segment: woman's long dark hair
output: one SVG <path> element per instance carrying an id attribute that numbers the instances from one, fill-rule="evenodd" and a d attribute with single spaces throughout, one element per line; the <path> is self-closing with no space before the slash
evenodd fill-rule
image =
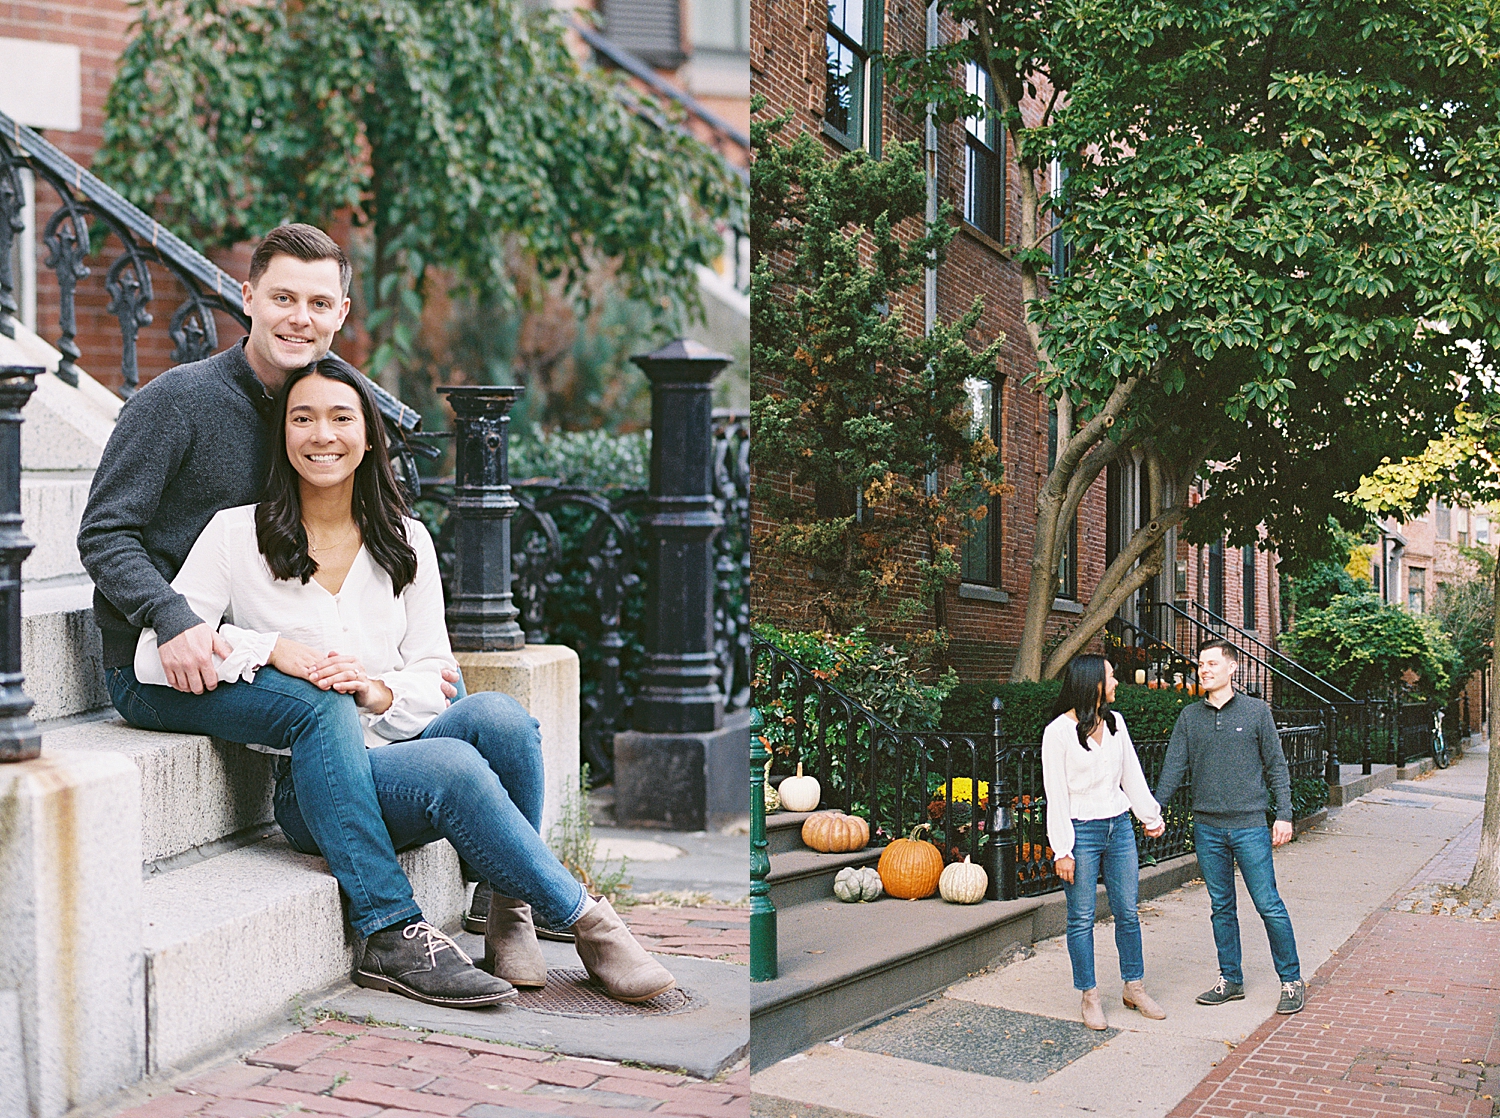
<path id="1" fill-rule="evenodd" d="M 286 421 L 289 396 L 295 384 L 314 374 L 352 387 L 360 399 L 368 449 L 354 472 L 351 513 L 370 555 L 390 577 L 394 594 L 399 594 L 415 579 L 417 560 L 402 519 L 409 511 L 404 493 L 396 481 L 390 462 L 384 425 L 374 397 L 364 377 L 343 359 L 330 355 L 312 365 L 289 374 L 278 395 L 270 471 L 255 516 L 258 546 L 275 578 L 298 579 L 305 585 L 319 567 L 311 557 L 301 514 L 299 476 L 290 463 L 286 443 Z"/>
<path id="2" fill-rule="evenodd" d="M 1116 716 L 1104 698 L 1106 659 L 1098 654 L 1084 654 L 1073 657 L 1064 671 L 1062 689 L 1051 714 L 1054 718 L 1072 710 L 1079 720 L 1076 729 L 1080 745 L 1086 750 L 1091 749 L 1089 736 L 1102 720 L 1111 734 L 1116 732 Z"/>

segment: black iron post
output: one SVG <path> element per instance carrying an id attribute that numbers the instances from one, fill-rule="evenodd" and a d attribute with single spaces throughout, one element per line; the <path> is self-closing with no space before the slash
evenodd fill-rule
<path id="1" fill-rule="evenodd" d="M 21 411 L 35 388 L 35 377 L 46 370 L 38 367 L 0 366 L 0 606 L 4 613 L 4 627 L 0 634 L 0 762 L 25 761 L 40 755 L 41 734 L 29 715 L 34 702 L 24 693 L 21 657 L 21 565 L 35 545 L 22 531 L 21 498 Z"/>
<path id="2" fill-rule="evenodd" d="M 1337 707 L 1331 706 L 1325 709 L 1325 731 L 1327 743 L 1325 781 L 1332 790 L 1340 785 L 1340 763 L 1338 757 L 1339 712 Z"/>
<path id="3" fill-rule="evenodd" d="M 1004 770 L 1004 736 L 1002 723 L 1003 701 L 996 695 L 992 700 L 992 738 L 993 754 L 989 824 L 991 838 L 986 859 L 985 869 L 988 876 L 986 900 L 1014 900 L 1018 893 L 1014 817 Z"/>
<path id="4" fill-rule="evenodd" d="M 519 506 L 510 486 L 508 466 L 508 412 L 524 389 L 498 386 L 442 386 L 437 390 L 447 396 L 455 412 L 456 484 L 448 515 L 456 517 L 453 591 L 446 615 L 452 646 L 456 651 L 500 651 L 524 648 L 525 638 L 512 595 L 511 517 Z"/>
<path id="5" fill-rule="evenodd" d="M 712 380 L 732 359 L 690 340 L 678 340 L 649 355 L 631 357 L 652 383 L 652 440 L 649 513 L 646 524 L 649 575 L 645 639 L 646 661 L 632 712 L 635 730 L 652 733 L 710 732 L 723 726 L 724 702 L 714 641 L 715 536 L 724 524 L 715 507 L 713 485 Z"/>

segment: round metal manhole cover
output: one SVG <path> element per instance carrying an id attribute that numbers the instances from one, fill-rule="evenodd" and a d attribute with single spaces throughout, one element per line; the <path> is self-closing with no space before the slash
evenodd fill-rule
<path id="1" fill-rule="evenodd" d="M 549 1014 L 586 1017 L 609 1016 L 658 1016 L 679 1013 L 698 1008 L 700 1002 L 689 991 L 676 987 L 643 1003 L 625 1003 L 611 998 L 595 986 L 585 970 L 580 968 L 553 968 L 548 970 L 546 987 L 539 989 L 519 989 L 517 997 L 506 1004 L 514 1007 Z"/>

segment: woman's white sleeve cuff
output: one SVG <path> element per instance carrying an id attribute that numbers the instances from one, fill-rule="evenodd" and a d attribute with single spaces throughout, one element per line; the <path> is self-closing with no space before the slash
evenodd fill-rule
<path id="1" fill-rule="evenodd" d="M 441 676 L 424 672 L 397 670 L 373 677 L 386 685 L 392 692 L 392 701 L 385 711 L 372 717 L 367 726 L 377 735 L 389 741 L 405 741 L 417 737 L 437 715 L 446 708 L 447 701 L 441 689 Z"/>
<path id="2" fill-rule="evenodd" d="M 230 625 L 222 625 L 218 634 L 233 647 L 230 656 L 221 660 L 215 656 L 217 675 L 221 682 L 253 682 L 257 670 L 267 664 L 279 638 L 279 633 L 263 633 Z"/>

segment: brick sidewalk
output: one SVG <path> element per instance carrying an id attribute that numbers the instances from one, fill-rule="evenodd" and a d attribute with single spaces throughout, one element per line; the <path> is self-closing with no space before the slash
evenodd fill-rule
<path id="1" fill-rule="evenodd" d="M 682 1076 L 450 1036 L 328 1020 L 294 1033 L 259 1051 L 178 1085 L 175 1091 L 121 1113 L 115 1118 L 272 1118 L 309 1112 L 348 1118 L 512 1118 L 554 1114 L 560 1118 L 618 1118 L 623 1110 L 700 1118 L 749 1118 L 749 1068 L 741 1068 L 719 1083 L 706 1083 Z"/>
<path id="2" fill-rule="evenodd" d="M 749 1118 L 749 1069 L 742 1068 L 716 1084 L 683 1076 L 445 1035 L 328 1020 L 294 1033 L 243 1059 L 230 1061 L 114 1118 L 272 1118 L 309 1112 L 343 1118 L 519 1118 L 545 1114 L 568 1118 L 618 1118 L 622 1111 L 715 1118 Z M 620 910 L 622 916 L 649 951 L 749 965 L 748 908 L 728 905 L 693 906 L 640 905 Z"/>
<path id="3" fill-rule="evenodd" d="M 1484 1083 L 1485 1066 L 1500 1061 L 1500 923 L 1393 911 L 1399 895 L 1373 913 L 1310 981 L 1307 1007 L 1299 1016 L 1271 1018 L 1248 1037 L 1170 1113 L 1169 1118 L 1381 1118 L 1385 1116 L 1491 1118 L 1498 1082 Z M 1401 892 L 1432 882 L 1463 883 L 1473 865 L 1481 822 L 1477 818 Z"/>
<path id="4" fill-rule="evenodd" d="M 648 950 L 655 953 L 712 959 L 749 966 L 749 910 L 747 906 L 711 905 L 684 907 L 661 905 L 639 905 L 621 909 L 621 916 Z"/>

